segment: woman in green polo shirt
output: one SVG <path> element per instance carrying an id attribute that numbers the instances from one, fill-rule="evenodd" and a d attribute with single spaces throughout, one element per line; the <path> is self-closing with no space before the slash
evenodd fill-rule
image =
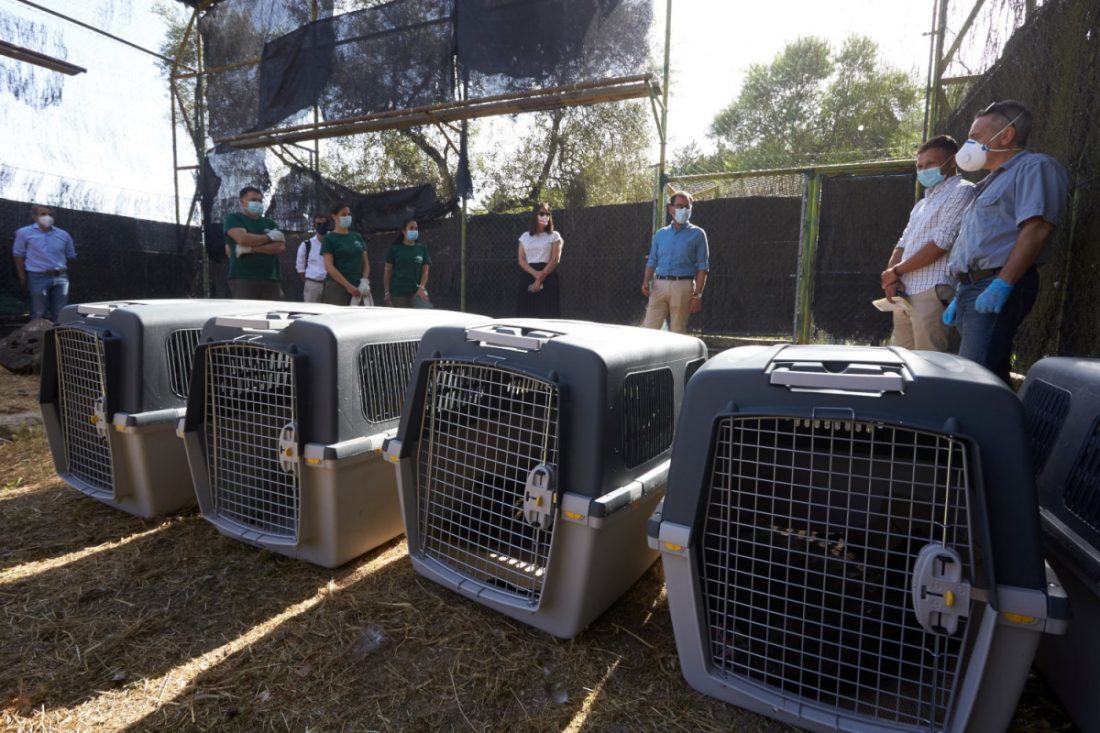
<path id="1" fill-rule="evenodd" d="M 418 222 L 414 219 L 409 219 L 404 224 L 398 241 L 392 245 L 385 255 L 384 286 L 386 304 L 395 307 L 413 307 L 432 308 L 426 288 L 431 260 L 426 247 L 418 242 Z"/>
<path id="2" fill-rule="evenodd" d="M 369 286 L 361 290 L 359 286 L 361 281 L 369 277 L 370 269 L 365 242 L 361 235 L 349 230 L 352 220 L 350 208 L 345 202 L 338 202 L 330 208 L 331 230 L 325 235 L 321 248 L 321 252 L 327 274 L 323 292 L 323 302 L 335 305 L 349 305 L 352 298 L 359 298 L 369 292 Z"/>

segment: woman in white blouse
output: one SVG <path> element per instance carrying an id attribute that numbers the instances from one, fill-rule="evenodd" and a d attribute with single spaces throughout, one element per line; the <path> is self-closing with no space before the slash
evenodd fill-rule
<path id="1" fill-rule="evenodd" d="M 520 236 L 517 259 L 522 272 L 518 293 L 517 314 L 524 317 L 553 318 L 560 317 L 560 300 L 557 268 L 560 262 L 563 243 L 562 237 L 554 228 L 550 206 L 545 203 L 538 203 L 533 209 L 528 230 Z"/>

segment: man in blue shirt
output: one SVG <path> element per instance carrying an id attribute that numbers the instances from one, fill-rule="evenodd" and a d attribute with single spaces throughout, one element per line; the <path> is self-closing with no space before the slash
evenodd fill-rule
<path id="1" fill-rule="evenodd" d="M 68 261 L 77 258 L 73 240 L 68 233 L 54 226 L 54 211 L 50 206 L 34 205 L 30 208 L 33 223 L 17 230 L 13 247 L 14 261 L 21 286 L 29 289 L 32 320 L 45 317 L 56 322 L 61 310 L 68 302 L 69 281 L 67 276 Z"/>
<path id="2" fill-rule="evenodd" d="M 700 312 L 702 297 L 709 269 L 709 248 L 705 231 L 689 223 L 693 201 L 691 195 L 685 192 L 677 192 L 671 195 L 667 211 L 672 220 L 669 225 L 658 230 L 653 236 L 641 290 L 642 294 L 649 299 L 643 326 L 659 330 L 667 317 L 670 331 L 686 334 L 689 314 Z"/>
<path id="3" fill-rule="evenodd" d="M 944 312 L 943 322 L 957 327 L 961 333 L 960 355 L 987 367 L 1008 384 L 1010 380 L 1009 368 L 1015 334 L 1034 304 L 1039 288 L 1037 265 L 1045 261 L 1044 249 L 1067 203 L 1068 171 L 1051 157 L 1024 149 L 1032 127 L 1032 111 L 1022 102 L 1007 100 L 992 104 L 977 115 L 970 129 L 969 138 L 955 156 L 958 167 L 969 172 L 983 169 L 991 172 L 975 186 L 976 198 L 965 213 L 958 238 L 948 256 L 948 273 L 960 283 L 955 299 Z"/>

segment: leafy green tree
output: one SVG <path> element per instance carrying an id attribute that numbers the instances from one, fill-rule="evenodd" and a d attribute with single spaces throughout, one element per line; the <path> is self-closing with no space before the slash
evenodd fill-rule
<path id="1" fill-rule="evenodd" d="M 852 35 L 834 52 L 827 41 L 812 37 L 799 39 L 785 46 L 770 64 L 754 64 L 749 68 L 737 99 L 715 117 L 710 130 L 711 137 L 717 140 L 724 169 L 763 168 L 908 156 L 919 139 L 919 83 L 909 74 L 889 67 L 881 58 L 877 44 L 864 36 Z"/>
<path id="2" fill-rule="evenodd" d="M 648 166 L 648 150 L 652 135 L 648 108 L 639 102 L 625 102 L 562 109 L 531 115 L 533 122 L 513 148 L 497 150 L 486 163 L 483 187 L 489 191 L 483 202 L 489 210 L 501 212 L 527 209 L 536 201 L 546 201 L 555 207 L 578 207 L 644 200 L 651 196 L 652 174 Z"/>

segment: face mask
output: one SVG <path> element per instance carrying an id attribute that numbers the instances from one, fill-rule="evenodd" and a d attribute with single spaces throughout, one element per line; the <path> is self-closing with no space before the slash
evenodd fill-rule
<path id="1" fill-rule="evenodd" d="M 539 214 L 537 217 L 538 220 L 544 224 L 549 222 L 550 218 L 550 214 Z"/>
<path id="2" fill-rule="evenodd" d="M 417 241 L 418 237 L 418 230 L 408 230 L 405 234 L 405 239 L 408 241 L 413 242 Z"/>
<path id="3" fill-rule="evenodd" d="M 264 205 L 262 201 L 249 201 L 246 205 L 248 212 L 255 215 L 262 215 L 264 211 Z"/>
<path id="4" fill-rule="evenodd" d="M 47 229 L 53 226 L 54 219 L 51 215 L 43 215 L 38 218 L 38 222 L 40 226 Z"/>
<path id="5" fill-rule="evenodd" d="M 346 229 L 350 227 L 352 222 L 352 216 L 338 216 L 338 222 L 341 227 Z"/>
<path id="6" fill-rule="evenodd" d="M 678 208 L 674 210 L 674 220 L 681 225 L 685 224 L 689 221 L 691 214 L 691 208 Z"/>
<path id="7" fill-rule="evenodd" d="M 987 162 L 987 152 L 1006 152 L 1016 148 L 990 148 L 988 144 L 984 144 L 972 139 L 968 139 L 955 155 L 956 163 L 961 170 L 971 172 L 981 170 Z M 990 138 L 990 142 L 1010 127 L 1020 118 L 1019 114 Z"/>
<path id="8" fill-rule="evenodd" d="M 934 187 L 943 181 L 946 177 L 938 167 L 936 168 L 930 168 L 917 171 L 917 177 L 919 182 L 924 188 L 929 189 Z"/>
<path id="9" fill-rule="evenodd" d="M 328 229 L 327 222 L 315 222 L 315 230 L 317 234 L 322 236 L 327 233 Z"/>

